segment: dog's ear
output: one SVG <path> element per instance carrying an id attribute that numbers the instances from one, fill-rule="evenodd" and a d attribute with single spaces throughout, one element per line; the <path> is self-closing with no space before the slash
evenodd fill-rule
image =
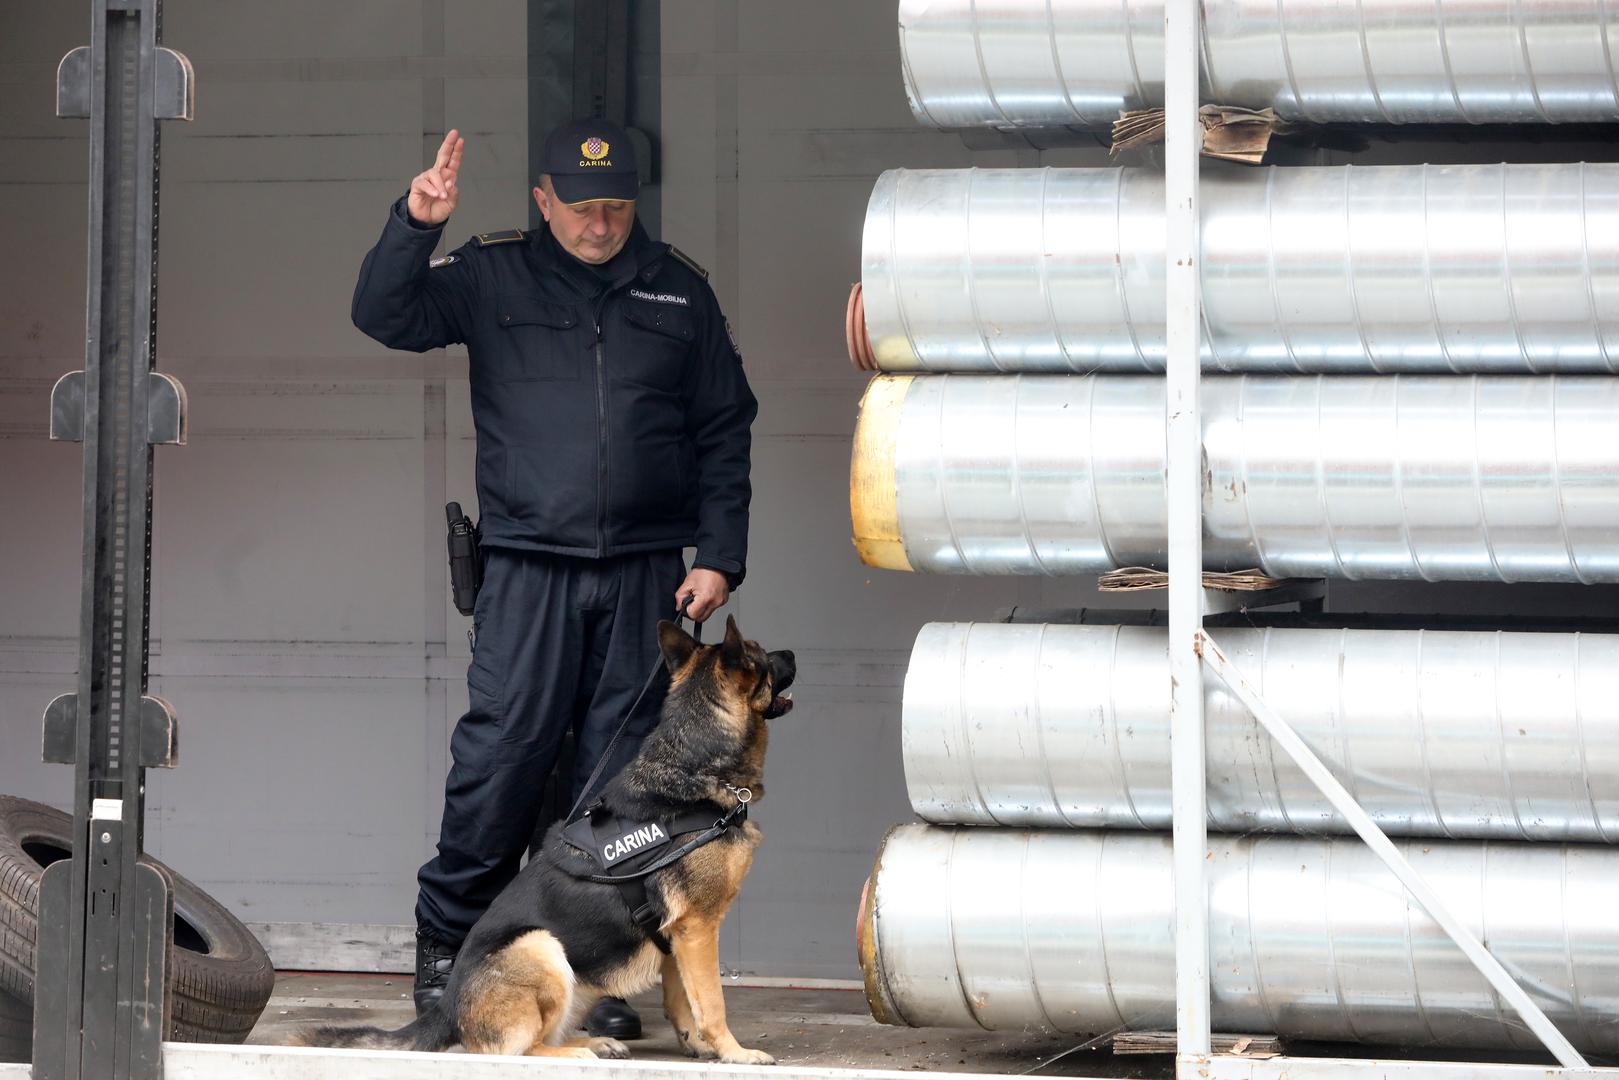
<path id="1" fill-rule="evenodd" d="M 733 616 L 727 615 L 726 631 L 722 646 L 722 659 L 726 667 L 733 669 L 742 666 L 745 653 L 744 641 L 736 624 Z"/>
<path id="2" fill-rule="evenodd" d="M 677 624 L 667 620 L 661 620 L 657 627 L 659 644 L 664 662 L 669 672 L 673 674 L 683 667 L 698 647 L 698 643 Z"/>

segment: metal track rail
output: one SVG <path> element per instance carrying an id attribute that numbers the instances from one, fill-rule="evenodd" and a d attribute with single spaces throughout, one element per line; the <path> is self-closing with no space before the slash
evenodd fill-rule
<path id="1" fill-rule="evenodd" d="M 34 1023 L 34 1080 L 160 1077 L 161 1045 L 172 1012 L 166 972 L 172 944 L 173 885 L 166 872 L 142 860 L 145 769 L 175 763 L 176 721 L 168 702 L 147 694 L 153 445 L 185 442 L 185 394 L 178 381 L 155 371 L 159 121 L 192 118 L 192 69 L 185 56 L 161 46 L 161 0 L 93 0 L 90 45 L 69 51 L 58 71 L 57 114 L 89 120 L 90 156 L 86 367 L 61 378 L 52 392 L 50 438 L 83 441 L 83 548 L 78 687 L 51 702 L 44 719 L 44 760 L 74 765 L 74 832 L 72 857 L 47 866 L 40 885 Z"/>

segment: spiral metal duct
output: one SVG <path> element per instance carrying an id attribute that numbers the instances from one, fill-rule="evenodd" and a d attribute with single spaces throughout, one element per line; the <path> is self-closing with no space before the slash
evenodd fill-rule
<path id="1" fill-rule="evenodd" d="M 1215 376 L 1203 380 L 1204 560 L 1210 569 L 1261 568 L 1271 576 L 1382 579 L 1619 582 L 1619 380 L 1601 377 L 1403 376 Z M 850 476 L 854 542 L 867 564 L 895 569 L 974 574 L 1080 574 L 1133 565 L 1166 564 L 1164 383 L 1148 376 L 933 375 L 876 377 L 862 404 Z"/>
<path id="2" fill-rule="evenodd" d="M 1611 842 L 1619 838 L 1619 636 L 1429 631 L 1222 629 L 1212 634 L 1223 650 L 1336 774 L 1366 811 L 1391 835 L 1489 839 Z M 1166 630 L 1146 627 L 937 623 L 924 626 L 915 643 L 905 683 L 902 745 L 911 806 L 925 820 L 944 823 L 1169 830 L 1171 823 L 1169 713 L 1170 687 Z M 1348 826 L 1242 705 L 1213 678 L 1205 681 L 1209 825 L 1215 830 L 1348 834 Z"/>
<path id="3" fill-rule="evenodd" d="M 862 964 L 872 1015 L 886 1023 L 1009 1030 L 1037 1026 L 1079 1034 L 1174 1028 L 1174 925 L 1171 840 L 1163 834 L 994 830 L 911 825 L 894 829 L 882 845 L 862 916 Z M 1409 1045 L 1538 1048 L 1539 1044 L 1372 852 L 1356 838 L 1210 837 L 1208 864 L 1213 1024 L 1217 1030 L 1274 1032 L 1285 1037 Z M 1619 1052 L 1619 851 L 1599 846 L 1408 840 L 1398 846 L 1447 906 L 1484 941 L 1570 1040 L 1584 1052 Z"/>
<path id="4" fill-rule="evenodd" d="M 1205 369 L 1261 372 L 1619 372 L 1619 164 L 1500 164 L 1439 166 L 1325 167 L 1229 171 L 1206 167 L 1200 189 Z M 869 202 L 863 241 L 862 288 L 867 331 L 880 369 L 891 371 L 1162 372 L 1166 355 L 1164 177 L 1141 169 L 1037 169 L 891 171 L 880 176 Z"/>
<path id="5" fill-rule="evenodd" d="M 1609 121 L 1619 119 L 1615 15 L 1606 0 L 1539 0 L 1530 4 L 1495 0 L 1438 0 L 1417 6 L 1394 0 L 1203 0 L 1203 101 L 1275 111 L 1280 117 L 1312 122 L 1457 123 Z M 903 73 L 912 112 L 925 124 L 946 128 L 1106 128 L 1123 109 L 1163 106 L 1164 8 L 1162 0 L 901 0 L 898 10 Z"/>

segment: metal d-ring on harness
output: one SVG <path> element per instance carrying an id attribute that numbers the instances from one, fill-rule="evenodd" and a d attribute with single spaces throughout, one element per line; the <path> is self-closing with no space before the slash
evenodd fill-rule
<path id="1" fill-rule="evenodd" d="M 631 829 L 626 838 L 642 838 L 649 851 L 683 833 L 697 833 L 678 847 L 659 855 L 650 862 L 622 872 L 579 875 L 582 880 L 615 885 L 630 911 L 633 922 L 645 932 L 659 950 L 667 955 L 671 952 L 670 942 L 659 930 L 660 916 L 647 895 L 646 879 L 746 821 L 748 804 L 754 795 L 747 787 L 738 788 L 727 783 L 725 787 L 737 799 L 736 804 L 716 819 L 712 810 L 694 809 L 667 820 Z M 624 717 L 570 811 L 563 832 L 564 841 L 587 854 L 597 866 L 603 865 L 601 835 L 595 832 L 591 814 L 601 806 L 599 800 L 580 814 L 580 806 L 592 791 L 623 732 L 655 680 L 662 662 L 660 658 Z M 685 617 L 692 598 L 688 596 L 681 605 L 676 619 Z M 693 637 L 701 642 L 701 623 L 693 619 Z M 630 855 L 625 862 L 640 863 L 640 859 Z"/>

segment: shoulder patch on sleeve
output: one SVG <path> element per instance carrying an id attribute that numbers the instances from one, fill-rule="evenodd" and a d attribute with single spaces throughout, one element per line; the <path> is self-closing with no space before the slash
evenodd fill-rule
<path id="1" fill-rule="evenodd" d="M 707 270 L 671 243 L 669 247 L 670 254 L 690 269 L 705 281 L 710 277 Z"/>
<path id="2" fill-rule="evenodd" d="M 526 238 L 525 232 L 520 229 L 511 229 L 494 232 L 475 234 L 474 241 L 480 248 L 498 244 L 520 241 Z"/>
<path id="3" fill-rule="evenodd" d="M 458 255 L 452 254 L 442 256 L 431 259 L 428 264 L 430 268 L 438 268 L 456 263 L 459 259 Z"/>
<path id="4" fill-rule="evenodd" d="M 742 355 L 735 332 L 728 318 L 724 322 L 726 332 L 734 352 L 740 361 Z"/>

